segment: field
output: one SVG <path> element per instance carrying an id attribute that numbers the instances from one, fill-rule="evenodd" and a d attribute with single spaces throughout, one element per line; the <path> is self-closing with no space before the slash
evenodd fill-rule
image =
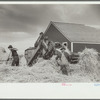
<path id="1" fill-rule="evenodd" d="M 67 75 L 63 75 L 60 69 L 60 66 L 58 66 L 54 56 L 49 60 L 45 60 L 41 58 L 38 61 L 38 62 L 31 67 L 28 67 L 26 64 L 25 58 L 23 57 L 20 61 L 20 65 L 19 67 L 13 66 L 14 67 L 5 64 L 5 62 L 2 64 L 0 64 L 0 82 L 3 83 L 7 82 L 11 83 L 16 82 L 25 83 L 29 82 L 40 83 L 50 83 L 67 82 L 96 82 L 100 82 L 100 59 L 96 50 L 90 49 L 86 49 L 79 53 L 80 56 L 78 64 L 69 64 L 68 73 L 68 77 Z"/>

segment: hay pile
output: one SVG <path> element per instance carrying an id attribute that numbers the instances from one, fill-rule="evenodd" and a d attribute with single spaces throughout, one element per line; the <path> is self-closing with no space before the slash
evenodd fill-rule
<path id="1" fill-rule="evenodd" d="M 19 82 L 23 83 L 28 82 L 51 82 L 49 83 L 53 82 L 51 83 L 62 82 L 91 82 L 91 81 L 88 77 L 84 76 L 82 76 L 79 74 L 73 73 L 74 71 L 69 72 L 69 75 L 67 76 L 62 74 L 62 73 L 59 66 L 57 64 L 55 60 L 54 59 L 53 57 L 51 60 L 47 60 L 39 59 L 37 63 L 31 67 L 23 66 L 16 67 L 14 66 L 15 67 L 8 66 L 4 64 L 3 63 L 0 67 L 0 82 Z"/>
<path id="2" fill-rule="evenodd" d="M 98 78 L 100 80 L 99 76 L 100 78 L 100 73 L 99 75 L 100 71 L 100 63 L 99 58 L 100 58 L 97 51 L 93 49 L 89 49 L 85 48 L 85 50 L 82 50 L 84 51 L 80 53 L 80 58 L 79 62 L 80 68 L 81 71 L 85 73 L 83 74 L 87 74 L 93 81 L 98 81 Z"/>
<path id="3" fill-rule="evenodd" d="M 0 63 L 2 63 L 7 60 L 8 56 L 8 55 L 3 47 L 0 47 Z"/>
<path id="4" fill-rule="evenodd" d="M 26 66 L 27 64 L 26 60 L 24 56 L 20 57 L 18 58 L 20 58 L 19 61 L 19 65 L 22 66 Z"/>
<path id="5" fill-rule="evenodd" d="M 100 81 L 99 74 L 100 69 L 99 65 L 100 65 L 98 58 L 99 58 L 98 53 L 98 52 L 92 49 L 85 49 L 84 51 L 80 53 L 80 59 L 78 64 L 69 64 L 68 77 L 67 75 L 63 75 L 60 69 L 60 66 L 58 66 L 56 61 L 55 60 L 55 56 L 54 56 L 49 60 L 45 60 L 41 58 L 38 61 L 38 62 L 31 67 L 26 66 L 25 63 L 27 62 L 23 61 L 26 59 L 22 57 L 22 59 L 20 61 L 20 65 L 19 67 L 13 66 L 15 67 L 8 66 L 10 65 L 2 64 L 0 66 L 0 82 L 19 82 L 23 83 L 28 82 L 46 82 L 52 83 L 65 82 L 96 82 Z"/>

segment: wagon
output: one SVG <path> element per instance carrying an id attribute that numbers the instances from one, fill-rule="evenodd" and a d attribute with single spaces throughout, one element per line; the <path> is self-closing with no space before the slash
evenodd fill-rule
<path id="1" fill-rule="evenodd" d="M 32 47 L 25 50 L 25 56 L 27 63 L 28 66 L 32 66 L 35 62 L 36 64 L 37 56 L 39 48 Z"/>

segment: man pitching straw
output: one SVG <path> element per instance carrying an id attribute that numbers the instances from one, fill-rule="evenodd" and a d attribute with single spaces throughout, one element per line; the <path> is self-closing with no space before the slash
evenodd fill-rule
<path id="1" fill-rule="evenodd" d="M 12 62 L 11 66 L 19 66 L 19 57 L 17 51 L 17 49 L 12 47 L 12 45 L 10 45 L 9 44 L 8 49 L 12 52 L 10 53 L 12 58 Z M 8 59 L 7 61 L 9 61 L 9 56 Z"/>

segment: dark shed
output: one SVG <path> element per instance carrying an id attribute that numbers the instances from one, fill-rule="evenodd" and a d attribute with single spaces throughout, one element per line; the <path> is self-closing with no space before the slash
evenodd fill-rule
<path id="1" fill-rule="evenodd" d="M 100 51 L 100 30 L 93 27 L 88 26 L 83 24 L 70 23 L 54 22 L 50 22 L 50 23 L 47 28 L 45 32 L 45 35 L 49 37 L 49 39 L 55 42 L 68 42 L 69 49 L 73 52 L 77 52 L 82 50 L 86 47 L 89 48 L 93 48 L 97 50 L 99 53 Z"/>

